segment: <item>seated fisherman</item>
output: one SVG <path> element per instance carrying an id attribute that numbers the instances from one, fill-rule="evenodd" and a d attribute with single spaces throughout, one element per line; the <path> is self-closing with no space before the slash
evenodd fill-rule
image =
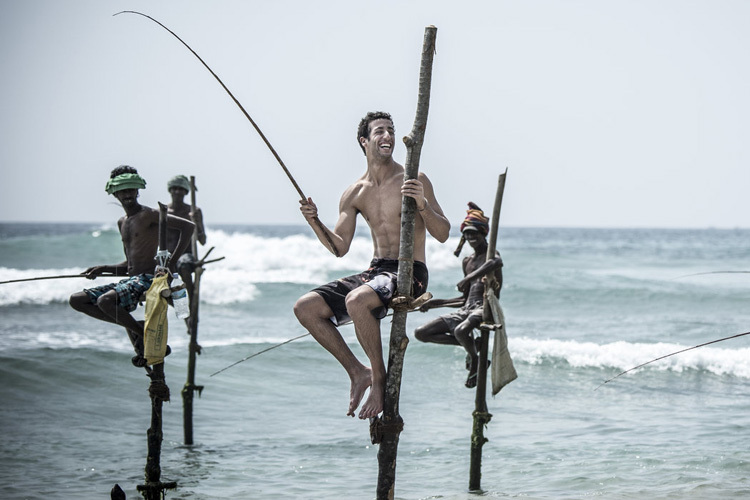
<path id="1" fill-rule="evenodd" d="M 466 217 L 460 227 L 462 234 L 461 242 L 456 252 L 457 257 L 465 240 L 474 249 L 474 253 L 463 260 L 464 278 L 458 282 L 457 287 L 463 296 L 452 299 L 433 299 L 425 303 L 420 309 L 423 312 L 436 307 L 461 307 L 457 311 L 443 315 L 417 328 L 414 333 L 417 339 L 424 342 L 452 345 L 461 345 L 467 352 L 469 374 L 465 384 L 469 388 L 475 387 L 477 382 L 478 354 L 472 331 L 481 324 L 483 317 L 483 298 L 485 287 L 484 276 L 494 272 L 497 285 L 495 292 L 498 297 L 502 281 L 502 261 L 499 255 L 486 263 L 487 245 L 486 237 L 489 229 L 489 221 L 478 206 L 470 201 Z"/>
<path id="2" fill-rule="evenodd" d="M 131 360 L 135 366 L 142 367 L 147 365 L 143 354 L 144 346 L 143 342 L 144 328 L 143 322 L 135 320 L 130 313 L 136 309 L 141 296 L 148 290 L 153 279 L 156 266 L 155 257 L 157 253 L 158 245 L 159 211 L 142 205 L 138 204 L 139 189 L 145 188 L 146 182 L 132 166 L 119 166 L 112 171 L 105 189 L 120 202 L 125 212 L 124 216 L 117 221 L 122 240 L 126 260 L 118 264 L 92 266 L 82 273 L 91 280 L 104 273 L 129 277 L 118 282 L 83 290 L 71 295 L 69 302 L 74 309 L 97 319 L 122 326 L 126 329 L 137 355 Z M 177 255 L 187 249 L 194 226 L 193 222 L 174 216 L 168 216 L 168 226 L 179 232 L 179 238 L 175 251 Z M 173 271 L 174 263 L 170 258 L 166 265 Z"/>
<path id="3" fill-rule="evenodd" d="M 300 322 L 322 346 L 330 352 L 346 371 L 350 379 L 350 397 L 347 415 L 353 416 L 368 388 L 370 392 L 358 415 L 360 419 L 374 418 L 384 409 L 386 368 L 383 358 L 380 322 L 396 288 L 399 251 L 402 197 L 407 196 L 415 199 L 417 212 L 414 233 L 414 249 L 413 296 L 419 296 L 426 290 L 428 278 L 425 256 L 426 233 L 443 243 L 448 238 L 450 225 L 436 199 L 432 185 L 426 175 L 420 171 L 417 179 L 404 180 L 404 168 L 393 159 L 393 149 L 396 143 L 394 126 L 390 115 L 383 112 L 370 112 L 359 123 L 357 141 L 366 157 L 366 171 L 346 189 L 339 202 L 339 218 L 332 230 L 316 223 L 317 207 L 310 198 L 301 202 L 301 212 L 320 240 L 332 253 L 343 256 L 348 252 L 355 233 L 357 216 L 361 215 L 369 226 L 374 249 L 371 267 L 362 273 L 346 277 L 321 286 L 302 296 L 294 305 L 294 312 Z M 352 352 L 337 327 L 349 318 L 353 321 L 357 337 L 372 366 L 365 366 Z M 330 238 L 335 250 L 327 243 Z"/>
<path id="4" fill-rule="evenodd" d="M 168 188 L 172 201 L 168 206 L 168 213 L 178 217 L 192 221 L 195 225 L 197 241 L 202 245 L 206 244 L 206 236 L 201 209 L 197 207 L 194 214 L 190 204 L 184 203 L 184 198 L 190 191 L 191 185 L 187 177 L 183 175 L 177 175 L 168 182 Z M 189 245 L 187 251 L 181 255 L 175 252 L 179 239 L 179 234 L 177 230 L 169 229 L 167 236 L 167 248 L 177 261 L 177 271 L 185 284 L 191 301 L 193 292 L 192 275 L 196 267 L 197 259 L 192 253 Z"/>

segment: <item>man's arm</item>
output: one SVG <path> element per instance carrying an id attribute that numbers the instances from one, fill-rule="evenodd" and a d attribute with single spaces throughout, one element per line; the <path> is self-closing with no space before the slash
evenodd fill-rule
<path id="1" fill-rule="evenodd" d="M 459 289 L 463 289 L 463 287 L 468 287 L 468 284 L 475 279 L 480 278 L 493 272 L 498 276 L 497 270 L 501 269 L 503 264 L 502 260 L 499 256 L 489 261 L 487 261 L 474 271 L 465 276 L 457 285 Z M 500 271 L 500 283 L 502 283 L 502 275 Z"/>
<path id="2" fill-rule="evenodd" d="M 173 273 L 176 269 L 175 267 L 179 257 L 183 254 L 190 244 L 193 231 L 195 227 L 194 223 L 188 220 L 172 215 L 167 215 L 167 224 L 168 228 L 175 230 L 179 232 L 179 239 L 173 252 L 168 261 L 168 267 Z"/>
<path id="3" fill-rule="evenodd" d="M 99 265 L 90 267 L 81 273 L 83 275 L 88 279 L 94 279 L 103 274 L 110 274 L 114 276 L 128 276 L 128 265 L 127 261 L 121 262 L 123 263 L 108 265 Z"/>
<path id="4" fill-rule="evenodd" d="M 450 230 L 450 223 L 444 214 L 440 206 L 435 197 L 433 188 L 431 183 L 425 174 L 420 172 L 417 179 L 406 180 L 402 188 L 402 194 L 414 198 L 416 202 L 418 213 L 422 218 L 426 229 L 434 238 L 443 243 L 448 239 Z"/>
<path id="5" fill-rule="evenodd" d="M 300 199 L 300 210 L 320 241 L 331 253 L 336 254 L 329 246 L 326 233 L 335 246 L 339 256 L 344 256 L 350 248 L 356 227 L 356 221 L 357 211 L 353 205 L 353 190 L 351 185 L 342 196 L 339 206 L 339 218 L 333 231 L 332 231 L 322 224 L 318 224 L 314 220 L 318 214 L 317 207 L 310 197 L 305 201 Z"/>
<path id="6" fill-rule="evenodd" d="M 463 306 L 465 303 L 465 296 L 448 299 L 431 299 L 424 303 L 418 310 L 422 312 L 427 312 L 428 310 L 440 307 L 452 307 L 457 308 Z"/>

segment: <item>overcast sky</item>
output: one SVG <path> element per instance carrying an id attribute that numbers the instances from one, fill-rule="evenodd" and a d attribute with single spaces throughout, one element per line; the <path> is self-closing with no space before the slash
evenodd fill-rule
<path id="1" fill-rule="evenodd" d="M 427 1 L 202 1 L 0 0 L 0 221 L 115 221 L 123 210 L 103 189 L 111 169 L 121 164 L 135 165 L 149 184 L 140 199 L 148 205 L 169 201 L 165 182 L 175 174 L 196 175 L 206 223 L 304 223 L 298 209 L 297 193 L 246 118 L 194 56 L 158 25 L 136 15 L 112 15 L 122 10 L 137 10 L 153 16 L 177 33 L 205 59 L 258 123 L 304 191 L 317 202 L 323 222 L 334 223 L 341 191 L 364 171 L 365 159 L 356 142 L 356 124 L 369 109 L 392 112 L 398 137 L 410 132 L 414 119 L 424 27 L 438 27 L 429 118 L 420 167 L 432 180 L 439 201 L 454 225 L 463 218 L 469 199 L 491 212 L 499 173 L 509 168 L 501 224 L 509 226 L 640 227 L 750 227 L 746 200 L 750 179 L 750 63 L 750 2 L 745 0 L 665 1 L 547 0 Z M 399 140 L 394 157 L 403 164 L 406 150 Z"/>

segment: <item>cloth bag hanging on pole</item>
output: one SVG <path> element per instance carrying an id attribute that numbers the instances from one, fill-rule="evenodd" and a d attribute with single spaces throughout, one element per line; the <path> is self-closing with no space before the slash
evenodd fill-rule
<path id="1" fill-rule="evenodd" d="M 167 318 L 168 304 L 167 299 L 162 295 L 162 291 L 169 292 L 168 275 L 165 274 L 154 278 L 150 287 L 146 293 L 145 319 L 144 332 L 144 355 L 148 365 L 152 365 L 162 363 L 166 354 L 168 334 L 168 322 Z"/>

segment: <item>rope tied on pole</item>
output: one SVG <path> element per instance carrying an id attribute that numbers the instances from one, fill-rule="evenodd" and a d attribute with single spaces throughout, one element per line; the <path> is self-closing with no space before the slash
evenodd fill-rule
<path id="1" fill-rule="evenodd" d="M 386 422 L 379 417 L 371 418 L 370 429 L 370 435 L 372 444 L 380 444 L 385 436 L 390 436 L 399 435 L 403 430 L 404 426 L 404 422 L 399 414 L 394 421 Z"/>

